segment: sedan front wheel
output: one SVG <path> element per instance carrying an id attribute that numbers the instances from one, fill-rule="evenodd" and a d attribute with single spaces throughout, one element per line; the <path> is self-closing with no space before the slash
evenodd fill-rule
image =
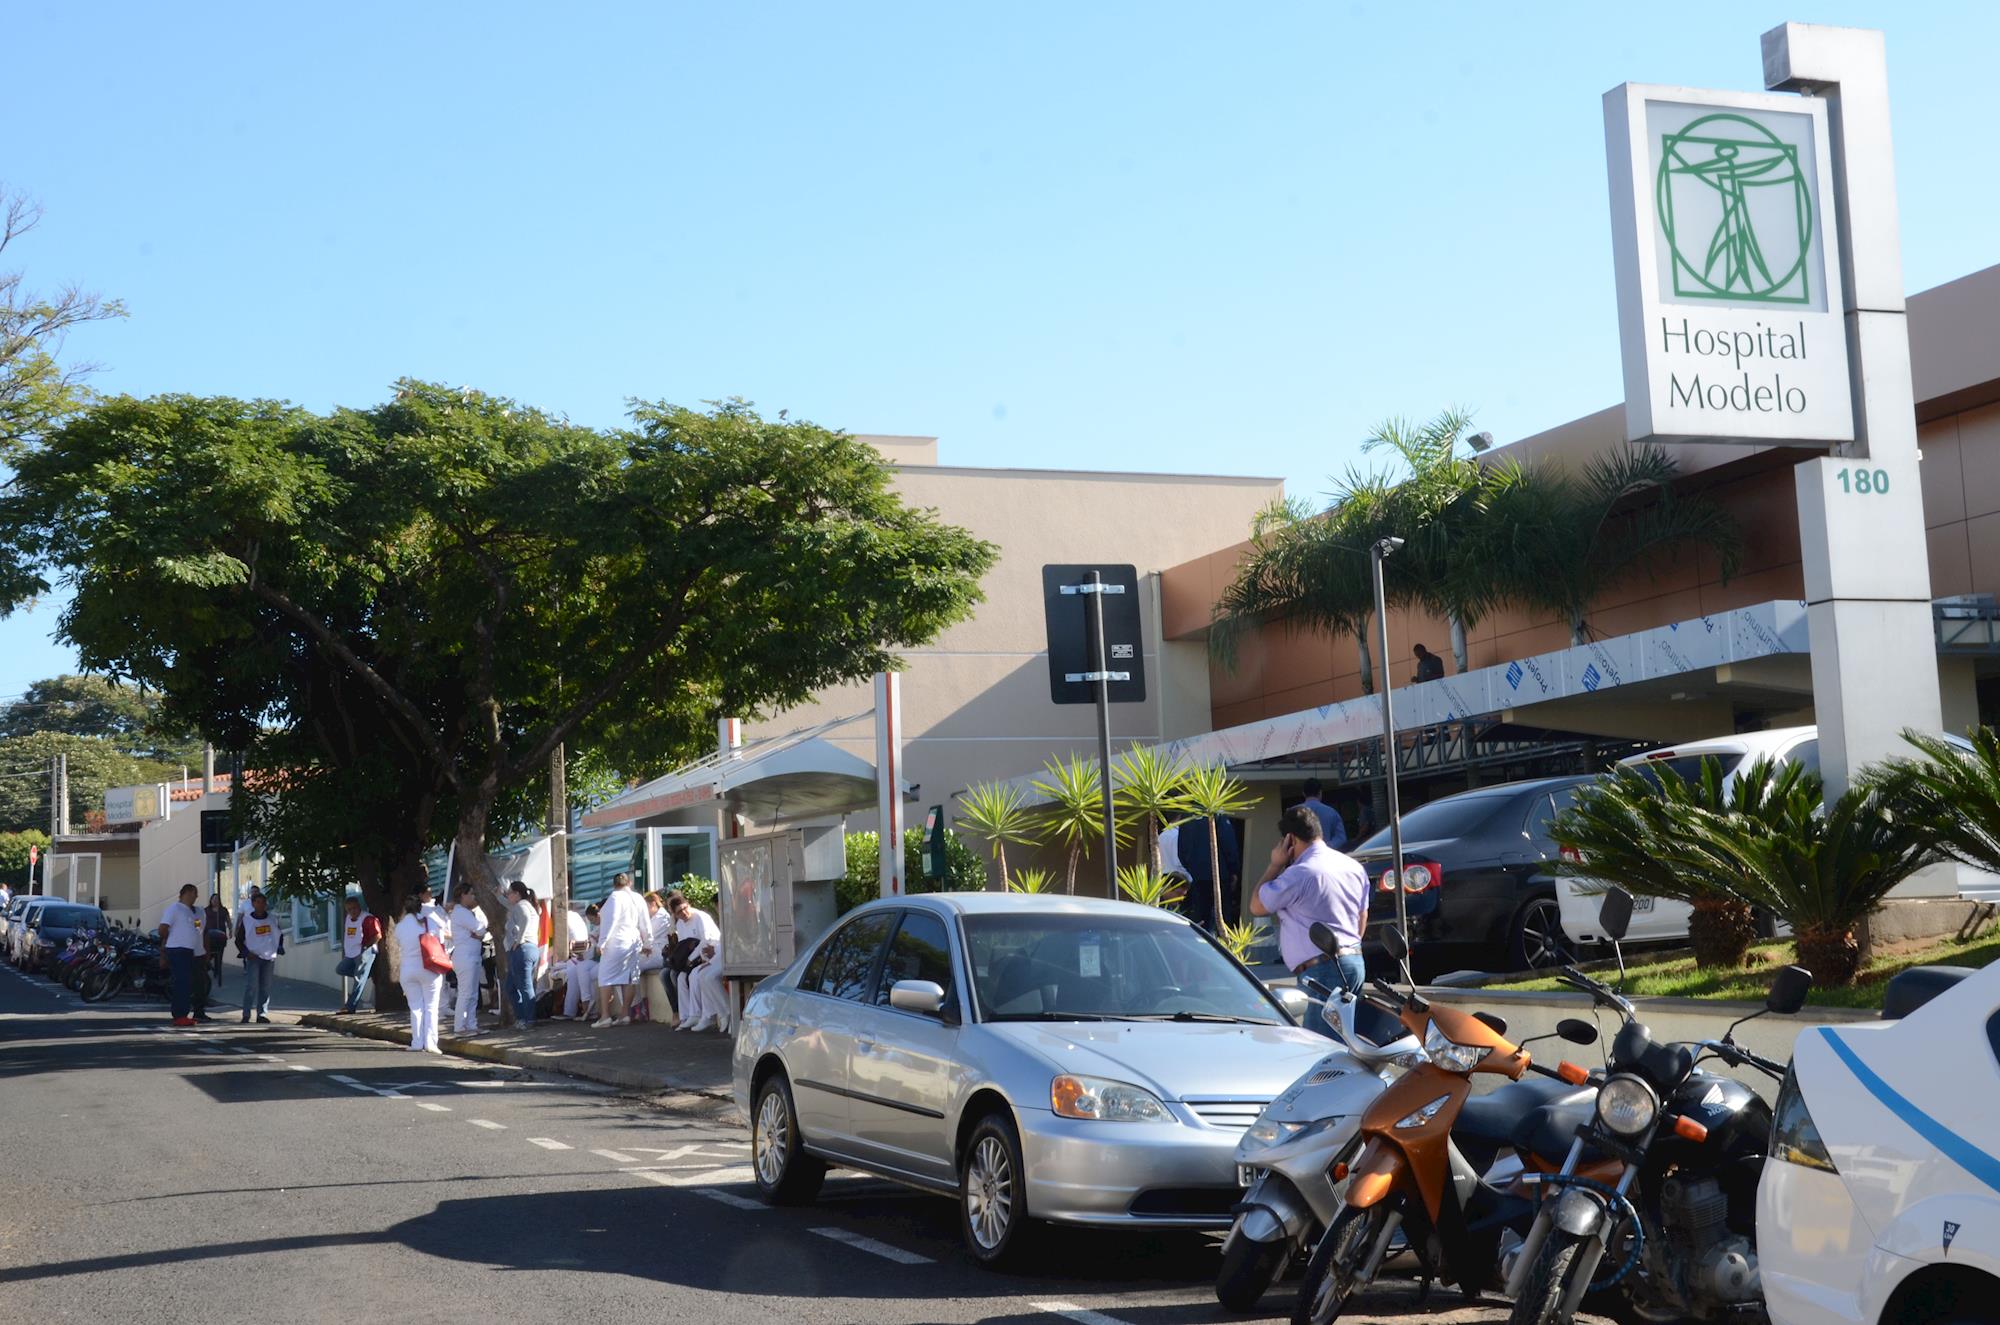
<path id="1" fill-rule="evenodd" d="M 826 1173 L 826 1165 L 804 1150 L 791 1091 L 783 1072 L 774 1072 L 760 1087 L 753 1110 L 751 1146 L 753 1172 L 759 1195 L 769 1204 L 785 1206 L 809 1204 L 816 1198 Z"/>
<path id="2" fill-rule="evenodd" d="M 961 1166 L 960 1205 L 962 1232 L 969 1252 L 983 1265 L 996 1269 L 1016 1259 L 1026 1241 L 1029 1221 L 1025 1198 L 1024 1167 L 1018 1133 L 1010 1117 L 997 1111 L 979 1120 L 968 1139 Z"/>

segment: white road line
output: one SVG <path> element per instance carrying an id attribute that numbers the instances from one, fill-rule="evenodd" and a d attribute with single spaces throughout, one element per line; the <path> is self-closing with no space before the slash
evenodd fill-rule
<path id="1" fill-rule="evenodd" d="M 714 1188 L 697 1188 L 696 1191 L 700 1194 L 740 1210 L 762 1210 L 766 1208 L 763 1202 Z"/>
<path id="2" fill-rule="evenodd" d="M 1079 1325 L 1128 1325 L 1116 1317 L 1064 1302 L 1036 1302 L 1031 1304 L 1036 1310 L 1058 1315 Z"/>
<path id="3" fill-rule="evenodd" d="M 636 1158 L 615 1150 L 603 1149 L 593 1149 L 590 1153 L 619 1164 L 634 1164 L 639 1162 Z"/>
<path id="4" fill-rule="evenodd" d="M 573 1148 L 567 1144 L 550 1138 L 527 1138 L 530 1144 L 537 1146 L 546 1150 L 557 1151 L 565 1151 Z"/>
<path id="5" fill-rule="evenodd" d="M 429 1111 L 440 1112 L 450 1112 L 449 1107 L 427 1101 L 417 1101 L 418 1107 Z"/>
<path id="6" fill-rule="evenodd" d="M 932 1259 L 844 1229 L 823 1227 L 809 1229 L 811 1233 L 830 1239 L 900 1264 L 913 1265 L 934 1263 Z"/>
<path id="7" fill-rule="evenodd" d="M 470 1118 L 465 1121 L 475 1126 L 490 1130 L 506 1130 L 505 1125 L 493 1121 L 476 1118 Z"/>
<path id="8" fill-rule="evenodd" d="M 313 1072 L 317 1070 L 305 1065 L 291 1064 L 290 1070 L 301 1072 Z"/>
<path id="9" fill-rule="evenodd" d="M 357 1080 L 349 1076 L 338 1074 L 329 1074 L 329 1079 L 342 1084 L 355 1087 L 359 1087 L 362 1085 Z"/>

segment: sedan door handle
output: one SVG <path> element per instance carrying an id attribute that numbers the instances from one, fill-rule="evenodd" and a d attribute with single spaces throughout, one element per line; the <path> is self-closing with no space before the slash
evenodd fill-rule
<path id="1" fill-rule="evenodd" d="M 876 1042 L 871 1039 L 862 1038 L 857 1040 L 857 1046 L 860 1052 L 865 1053 L 872 1053 L 876 1047 Z"/>

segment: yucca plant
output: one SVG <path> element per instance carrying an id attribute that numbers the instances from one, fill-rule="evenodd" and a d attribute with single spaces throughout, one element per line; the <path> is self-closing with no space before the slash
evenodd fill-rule
<path id="1" fill-rule="evenodd" d="M 1218 927 L 1226 927 L 1231 918 L 1224 915 L 1217 819 L 1246 811 L 1258 804 L 1247 785 L 1229 775 L 1224 765 L 1197 765 L 1188 771 L 1183 782 L 1182 805 L 1189 813 L 1202 817 L 1209 841 L 1210 884 L 1213 894 L 1213 916 Z"/>
<path id="2" fill-rule="evenodd" d="M 1962 863 L 1984 871 L 2000 874 L 2000 736 L 1987 726 L 1970 733 L 1970 752 L 1934 735 L 1905 731 L 1903 738 L 1920 752 L 1922 759 L 1893 759 L 1869 771 L 1864 780 L 1883 789 L 1889 800 L 1945 854 Z"/>
<path id="3" fill-rule="evenodd" d="M 1567 853 L 1553 865 L 1556 874 L 1623 888 L 1634 894 L 1680 901 L 1692 906 L 1689 937 L 1698 967 L 1740 967 L 1756 934 L 1753 910 L 1740 893 L 1739 869 L 1731 858 L 1715 854 L 1684 827 L 1701 815 L 1730 813 L 1730 793 L 1719 762 L 1709 757 L 1696 778 L 1684 780 L 1670 768 L 1621 766 L 1594 784 L 1581 788 L 1572 807 L 1551 823 L 1550 835 Z"/>
<path id="4" fill-rule="evenodd" d="M 1168 757 L 1158 747 L 1134 746 L 1113 760 L 1114 804 L 1139 830 L 1140 863 L 1149 865 L 1155 874 L 1163 868 L 1158 845 L 1158 833 L 1168 820 L 1184 808 L 1183 794 L 1190 768 L 1177 757 Z"/>
<path id="5" fill-rule="evenodd" d="M 1746 899 L 1766 907 L 1793 927 L 1797 958 L 1823 985 L 1852 985 L 1860 967 L 1860 949 L 1855 930 L 1892 889 L 1918 870 L 1947 858 L 1934 844 L 1925 825 L 1900 814 L 1884 787 L 1864 780 L 1824 806 L 1821 776 L 1794 766 L 1777 773 L 1768 759 L 1761 759 L 1738 778 L 1738 805 L 1762 805 L 1760 814 L 1707 815 L 1685 826 L 1707 850 L 1733 859 L 1741 871 L 1740 887 Z"/>
<path id="6" fill-rule="evenodd" d="M 999 869 L 1002 888 L 1007 887 L 1010 879 L 1005 850 L 1009 843 L 1030 846 L 1038 844 L 1037 824 L 1030 809 L 1026 792 L 1020 787 L 1003 783 L 987 782 L 974 785 L 960 795 L 959 823 L 969 832 L 986 840 Z"/>
<path id="7" fill-rule="evenodd" d="M 1007 892 L 1022 894 L 1046 894 L 1049 890 L 1052 878 L 1048 870 L 1032 867 L 1028 867 L 1015 872 L 1005 885 Z"/>
<path id="8" fill-rule="evenodd" d="M 1226 923 L 1222 924 L 1215 937 L 1236 960 L 1247 965 L 1256 934 L 1255 927 L 1249 923 Z"/>
<path id="9" fill-rule="evenodd" d="M 1178 905 L 1185 893 L 1178 877 L 1161 875 L 1144 863 L 1121 867 L 1117 873 L 1118 892 L 1127 900 L 1140 905 L 1169 910 Z"/>
<path id="10" fill-rule="evenodd" d="M 1066 893 L 1074 894 L 1079 862 L 1090 840 L 1103 837 L 1101 772 L 1096 762 L 1072 755 L 1060 760 L 1045 760 L 1046 779 L 1036 779 L 1031 785 L 1050 802 L 1042 824 L 1053 838 L 1067 847 Z M 1114 823 L 1115 844 L 1105 844 L 1105 850 L 1112 851 L 1126 840 L 1122 825 Z"/>

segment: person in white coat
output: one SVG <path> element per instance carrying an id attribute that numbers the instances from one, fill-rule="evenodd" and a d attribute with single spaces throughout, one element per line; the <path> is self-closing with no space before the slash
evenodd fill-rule
<path id="1" fill-rule="evenodd" d="M 476 903 L 474 888 L 462 884 L 455 895 L 456 903 L 449 915 L 451 931 L 450 953 L 457 986 L 454 1029 L 458 1035 L 475 1035 L 479 1032 L 478 999 L 484 963 L 483 940 L 489 929 L 488 919 Z"/>
<path id="2" fill-rule="evenodd" d="M 693 907 L 683 893 L 676 891 L 668 895 L 668 905 L 675 918 L 676 941 L 697 940 L 689 959 L 690 969 L 679 976 L 680 1008 L 680 1030 L 700 1031 L 723 1029 L 727 1019 L 721 975 L 720 931 L 711 915 Z"/>
<path id="3" fill-rule="evenodd" d="M 630 1001 L 643 951 L 650 942 L 651 924 L 641 897 L 633 890 L 631 874 L 622 872 L 614 876 L 612 890 L 600 905 L 599 930 L 599 979 L 597 1028 L 630 1023 Z"/>
<path id="4" fill-rule="evenodd" d="M 589 1020 L 595 1002 L 599 964 L 587 936 L 573 941 L 570 958 L 552 967 L 551 977 L 560 975 L 564 982 L 564 992 L 562 1020 Z M 573 933 L 584 933 L 580 925 Z"/>
<path id="5" fill-rule="evenodd" d="M 404 914 L 395 927 L 399 956 L 399 979 L 409 1005 L 412 1034 L 410 1052 L 441 1053 L 438 1044 L 438 1020 L 443 981 L 442 973 L 430 970 L 423 962 L 421 938 L 428 933 L 444 941 L 448 927 L 435 913 L 427 915 L 419 898 L 413 897 L 405 902 Z"/>
<path id="6" fill-rule="evenodd" d="M 641 997 L 645 1000 L 649 1020 L 670 1026 L 677 1023 L 672 999 L 677 995 L 669 993 L 667 982 L 671 975 L 663 969 L 674 942 L 674 922 L 662 893 L 650 890 L 644 896 L 650 928 L 647 946 L 643 949 L 639 968 Z"/>

